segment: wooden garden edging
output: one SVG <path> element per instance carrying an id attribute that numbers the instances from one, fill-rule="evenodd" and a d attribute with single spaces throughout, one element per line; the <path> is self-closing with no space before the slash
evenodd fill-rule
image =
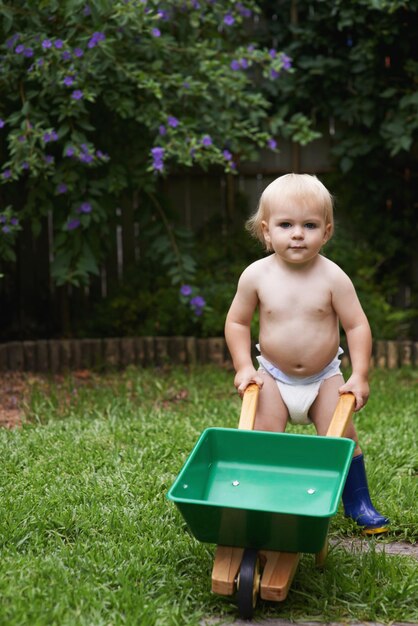
<path id="1" fill-rule="evenodd" d="M 0 371 L 25 371 L 58 373 L 70 370 L 89 369 L 122 368 L 130 365 L 145 366 L 160 366 L 166 364 L 204 364 L 211 363 L 220 365 L 230 362 L 230 357 L 223 337 L 204 338 L 182 337 L 128 337 L 126 338 L 41 340 L 35 341 L 16 341 L 0 344 Z M 372 365 L 376 367 L 394 369 L 404 366 L 418 366 L 418 342 L 406 340 L 400 341 L 378 341 L 374 341 Z M 348 356 L 343 356 L 343 365 L 349 365 Z"/>

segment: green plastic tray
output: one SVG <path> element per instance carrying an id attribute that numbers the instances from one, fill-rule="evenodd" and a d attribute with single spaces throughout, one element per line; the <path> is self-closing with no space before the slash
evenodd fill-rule
<path id="1" fill-rule="evenodd" d="M 351 439 L 218 428 L 209 428 L 203 432 L 167 495 L 178 507 L 194 536 L 200 541 L 230 546 L 250 547 L 292 552 L 320 552 L 326 539 L 330 518 L 336 513 L 355 444 Z"/>

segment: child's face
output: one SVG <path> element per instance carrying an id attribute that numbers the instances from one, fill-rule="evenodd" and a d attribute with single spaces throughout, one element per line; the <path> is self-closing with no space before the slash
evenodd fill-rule
<path id="1" fill-rule="evenodd" d="M 310 203 L 288 199 L 285 203 L 272 203 L 268 220 L 262 222 L 264 237 L 267 245 L 285 262 L 291 264 L 306 264 L 317 256 L 323 246 L 329 239 L 331 232 L 331 224 L 326 224 L 325 220 L 324 211 L 320 206 Z"/>

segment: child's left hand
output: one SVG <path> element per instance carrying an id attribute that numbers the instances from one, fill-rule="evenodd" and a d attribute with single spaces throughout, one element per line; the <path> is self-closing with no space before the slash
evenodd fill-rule
<path id="1" fill-rule="evenodd" d="M 367 379 L 362 376 L 353 373 L 346 383 L 340 387 L 338 391 L 340 395 L 350 392 L 354 394 L 356 402 L 355 409 L 356 412 L 363 408 L 366 404 L 368 400 L 370 392 L 369 384 Z"/>

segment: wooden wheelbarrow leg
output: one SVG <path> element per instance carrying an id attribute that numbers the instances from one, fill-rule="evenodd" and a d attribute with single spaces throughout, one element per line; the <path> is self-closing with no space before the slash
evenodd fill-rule
<path id="1" fill-rule="evenodd" d="M 261 580 L 260 595 L 263 600 L 276 601 L 284 601 L 286 598 L 297 569 L 300 558 L 300 553 L 292 553 L 262 550 L 259 554 L 263 560 L 266 560 Z"/>
<path id="2" fill-rule="evenodd" d="M 217 546 L 215 556 L 214 564 L 212 572 L 212 592 L 222 595 L 233 595 L 235 591 L 235 583 L 240 567 L 244 549 L 224 546 Z"/>

